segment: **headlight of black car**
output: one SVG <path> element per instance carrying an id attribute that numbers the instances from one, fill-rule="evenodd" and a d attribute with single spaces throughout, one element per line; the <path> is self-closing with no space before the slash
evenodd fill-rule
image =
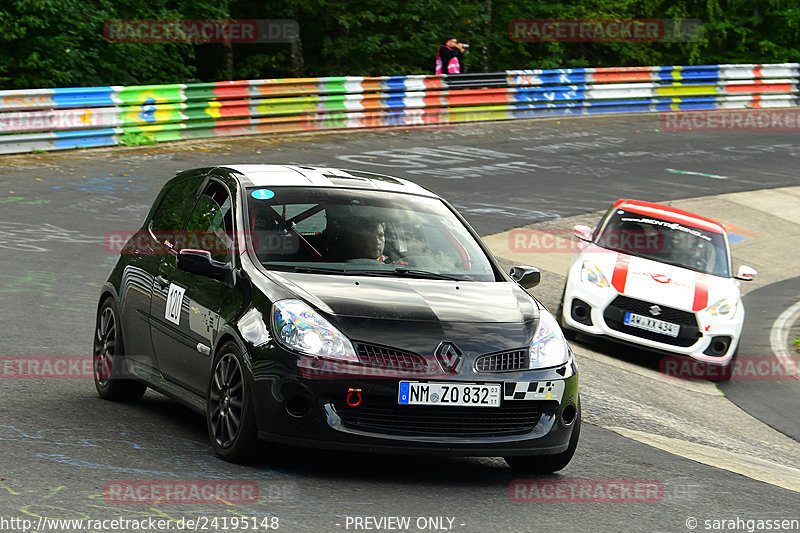
<path id="1" fill-rule="evenodd" d="M 272 312 L 272 326 L 278 340 L 290 349 L 304 354 L 332 359 L 357 362 L 358 358 L 351 342 L 347 338 L 325 319 L 317 314 L 313 309 L 303 302 L 298 300 L 283 300 L 274 302 Z"/>
<path id="2" fill-rule="evenodd" d="M 547 310 L 541 309 L 537 328 L 532 342 L 530 348 L 530 368 L 533 369 L 555 367 L 567 362 L 569 355 L 568 345 L 556 320 Z"/>

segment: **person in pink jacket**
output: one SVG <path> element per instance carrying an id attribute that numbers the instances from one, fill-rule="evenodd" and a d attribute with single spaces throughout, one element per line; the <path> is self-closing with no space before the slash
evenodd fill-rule
<path id="1" fill-rule="evenodd" d="M 463 57 L 463 53 L 467 45 L 458 41 L 455 36 L 448 36 L 442 45 L 438 48 L 436 57 L 435 74 L 439 75 L 444 74 L 458 74 L 464 72 Z"/>

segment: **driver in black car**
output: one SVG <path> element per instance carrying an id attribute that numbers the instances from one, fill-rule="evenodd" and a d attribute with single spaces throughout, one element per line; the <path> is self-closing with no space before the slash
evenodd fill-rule
<path id="1" fill-rule="evenodd" d="M 359 220 L 354 223 L 350 229 L 349 234 L 349 238 L 345 243 L 345 254 L 352 258 L 365 258 L 374 259 L 381 262 L 387 262 L 388 258 L 384 253 L 384 248 L 386 243 L 385 232 L 386 226 L 384 222 L 379 222 L 367 220 Z"/>

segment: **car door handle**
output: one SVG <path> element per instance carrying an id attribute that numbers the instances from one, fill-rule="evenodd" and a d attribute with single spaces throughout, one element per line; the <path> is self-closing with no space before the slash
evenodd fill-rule
<path id="1" fill-rule="evenodd" d="M 159 284 L 160 288 L 164 289 L 165 288 L 170 284 L 169 280 L 165 277 L 160 275 L 155 278 L 157 283 Z"/>

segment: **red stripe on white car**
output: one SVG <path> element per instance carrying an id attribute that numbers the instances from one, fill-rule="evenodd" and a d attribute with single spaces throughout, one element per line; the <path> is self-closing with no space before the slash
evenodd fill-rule
<path id="1" fill-rule="evenodd" d="M 706 274 L 697 272 L 695 275 L 695 288 L 693 305 L 692 310 L 694 311 L 698 311 L 706 308 L 708 304 L 708 287 Z"/>
<path id="2" fill-rule="evenodd" d="M 611 283 L 614 288 L 620 293 L 624 293 L 627 280 L 630 257 L 624 254 L 618 253 Z"/>

